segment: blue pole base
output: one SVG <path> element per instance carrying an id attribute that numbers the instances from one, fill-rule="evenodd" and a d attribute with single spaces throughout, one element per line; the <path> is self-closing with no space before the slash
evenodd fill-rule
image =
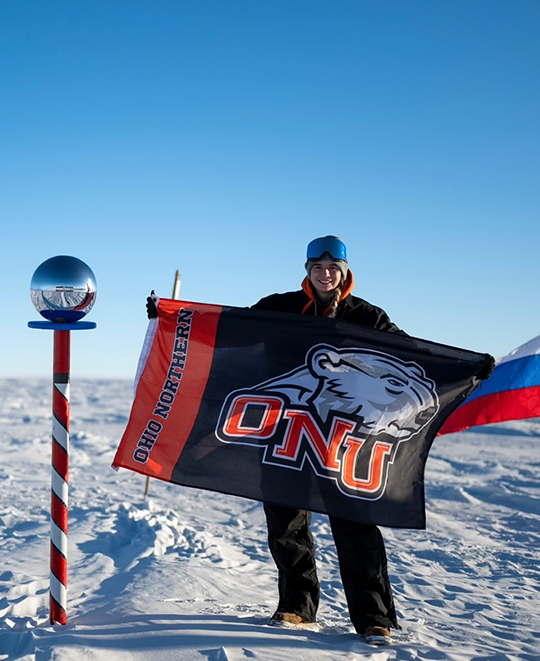
<path id="1" fill-rule="evenodd" d="M 57 330 L 69 331 L 72 330 L 84 330 L 96 328 L 97 324 L 91 321 L 81 321 L 70 323 L 63 323 L 47 321 L 29 321 L 27 326 L 34 329 Z"/>

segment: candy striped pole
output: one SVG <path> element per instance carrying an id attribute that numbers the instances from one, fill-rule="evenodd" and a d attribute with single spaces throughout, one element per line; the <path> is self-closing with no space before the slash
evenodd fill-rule
<path id="1" fill-rule="evenodd" d="M 44 261 L 34 272 L 30 285 L 30 295 L 34 307 L 45 320 L 27 322 L 30 328 L 54 331 L 52 412 L 51 528 L 50 543 L 50 623 L 66 625 L 67 580 L 68 518 L 69 447 L 70 330 L 96 329 L 96 322 L 80 321 L 93 307 L 96 297 L 96 279 L 91 269 L 80 259 L 65 255 L 60 255 Z"/>
<path id="2" fill-rule="evenodd" d="M 54 330 L 53 385 L 52 411 L 53 415 L 52 430 L 51 508 L 50 563 L 50 623 L 66 624 L 67 582 L 68 489 L 69 477 L 69 395 L 70 373 L 70 330 Z"/>
<path id="3" fill-rule="evenodd" d="M 68 567 L 67 556 L 68 536 L 69 433 L 69 420 L 70 414 L 69 397 L 70 375 L 70 331 L 96 328 L 95 322 L 79 321 L 72 323 L 61 323 L 46 321 L 29 321 L 28 327 L 38 329 L 49 329 L 54 331 L 52 422 L 51 512 L 50 557 L 50 624 L 66 624 L 67 579 Z"/>

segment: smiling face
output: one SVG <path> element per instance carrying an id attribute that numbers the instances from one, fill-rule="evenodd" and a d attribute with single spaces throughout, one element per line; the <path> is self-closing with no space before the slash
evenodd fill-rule
<path id="1" fill-rule="evenodd" d="M 340 283 L 342 276 L 341 272 L 337 265 L 330 260 L 317 262 L 311 269 L 309 276 L 310 281 L 317 293 L 323 300 L 329 296 L 336 288 Z"/>

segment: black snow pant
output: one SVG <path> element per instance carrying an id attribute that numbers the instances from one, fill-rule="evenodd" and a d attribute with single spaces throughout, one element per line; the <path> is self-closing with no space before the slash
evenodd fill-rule
<path id="1" fill-rule="evenodd" d="M 369 626 L 381 626 L 399 628 L 397 621 L 387 567 L 386 551 L 381 533 L 375 525 L 366 525 L 334 517 L 329 517 L 339 562 L 340 572 L 351 620 L 357 632 L 361 633 Z M 316 569 L 314 541 L 310 530 L 311 512 L 264 503 L 264 509 L 267 517 L 269 547 L 278 569 L 279 600 L 277 612 L 296 613 L 309 622 L 315 622 L 319 600 L 319 585 Z"/>

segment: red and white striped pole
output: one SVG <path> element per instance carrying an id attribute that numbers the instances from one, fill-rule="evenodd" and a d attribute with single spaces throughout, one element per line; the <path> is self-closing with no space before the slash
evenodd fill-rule
<path id="1" fill-rule="evenodd" d="M 53 415 L 52 426 L 51 510 L 50 555 L 50 623 L 66 624 L 67 582 L 68 487 L 69 481 L 69 396 L 70 374 L 70 330 L 54 330 L 53 383 L 52 411 Z"/>
<path id="2" fill-rule="evenodd" d="M 48 329 L 54 331 L 52 415 L 51 521 L 50 546 L 50 623 L 65 625 L 67 620 L 68 524 L 69 446 L 69 430 L 70 414 L 69 397 L 70 375 L 70 331 L 96 328 L 95 322 L 80 321 L 90 310 L 95 302 L 96 290 L 95 276 L 89 267 L 79 259 L 68 256 L 57 256 L 45 261 L 34 273 L 31 284 L 31 297 L 36 309 L 47 321 L 28 321 L 29 328 Z"/>
<path id="3" fill-rule="evenodd" d="M 52 414 L 52 456 L 51 479 L 50 564 L 50 624 L 66 624 L 67 618 L 66 614 L 68 561 L 68 495 L 69 473 L 69 431 L 70 413 L 69 398 L 70 376 L 70 331 L 96 328 L 96 323 L 81 321 L 74 323 L 56 323 L 45 321 L 28 322 L 29 327 L 54 330 Z"/>

